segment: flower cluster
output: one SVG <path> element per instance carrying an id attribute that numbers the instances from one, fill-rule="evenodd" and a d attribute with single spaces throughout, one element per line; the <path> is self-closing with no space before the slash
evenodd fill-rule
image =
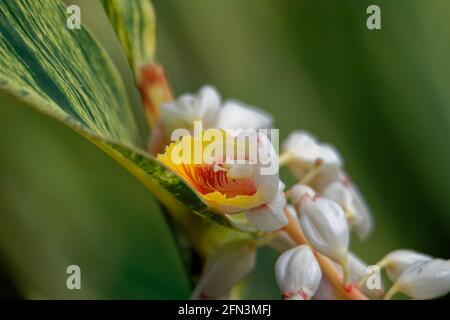
<path id="1" fill-rule="evenodd" d="M 268 244 L 281 253 L 275 267 L 275 277 L 284 299 L 306 300 L 313 299 L 389 299 L 396 293 L 400 292 L 416 299 L 432 299 L 446 294 L 450 289 L 450 262 L 408 250 L 397 250 L 387 255 L 377 264 L 369 266 L 349 250 L 351 231 L 362 241 L 369 236 L 374 226 L 372 215 L 362 195 L 345 171 L 342 157 L 333 146 L 319 142 L 313 135 L 302 131 L 293 131 L 283 143 L 279 158 L 276 150 L 277 144 L 264 133 L 259 132 L 246 144 L 237 138 L 248 130 L 267 129 L 272 126 L 273 118 L 264 111 L 234 100 L 223 101 L 216 89 L 205 85 L 196 95 L 186 94 L 173 101 L 162 106 L 160 120 L 150 141 L 150 149 L 158 154 L 158 159 L 180 176 L 196 193 L 205 204 L 220 214 L 228 215 L 243 214 L 246 219 L 246 224 L 258 231 L 259 238 L 228 243 L 216 251 L 209 259 L 192 297 L 196 299 L 219 299 L 229 297 L 233 287 L 251 271 L 255 264 L 255 252 L 258 246 Z M 195 135 L 195 121 L 201 121 L 203 128 L 219 129 L 227 139 L 218 143 L 206 134 Z M 279 179 L 278 166 L 288 166 L 298 182 L 289 188 Z M 214 143 L 214 151 L 208 160 L 196 158 L 192 145 L 196 143 L 209 149 Z M 379 273 L 384 267 L 393 284 L 386 294 Z M 277 165 L 277 171 L 266 173 L 263 169 L 266 160 Z M 186 135 L 173 137 L 173 132 L 181 128 L 185 129 Z M 183 149 L 182 161 L 175 160 L 180 153 Z M 253 147 L 258 155 L 250 152 Z"/>

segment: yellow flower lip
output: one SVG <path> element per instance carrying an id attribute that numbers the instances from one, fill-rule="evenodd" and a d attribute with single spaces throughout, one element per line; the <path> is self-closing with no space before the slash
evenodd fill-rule
<path id="1" fill-rule="evenodd" d="M 180 154 L 181 146 L 190 146 L 192 152 L 196 143 L 205 149 L 212 143 L 201 138 L 189 136 L 184 136 L 178 141 L 173 143 L 166 147 L 164 154 L 159 154 L 156 158 L 181 177 L 197 194 L 204 203 L 210 207 L 221 213 L 237 213 L 265 204 L 267 201 L 266 197 L 258 190 L 258 185 L 256 177 L 251 175 L 245 175 L 242 177 L 238 177 L 228 174 L 231 165 L 224 163 L 226 158 L 226 151 L 216 155 L 216 162 L 206 161 L 202 158 L 200 163 L 194 160 L 194 151 L 187 155 Z M 236 144 L 237 148 L 242 147 Z"/>

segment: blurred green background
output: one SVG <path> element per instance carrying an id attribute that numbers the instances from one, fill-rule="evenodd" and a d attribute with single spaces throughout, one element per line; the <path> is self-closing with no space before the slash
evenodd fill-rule
<path id="1" fill-rule="evenodd" d="M 215 85 L 225 97 L 233 97 L 265 109 L 274 114 L 282 139 L 295 129 L 304 129 L 337 146 L 345 160 L 347 170 L 366 197 L 376 221 L 376 228 L 372 237 L 364 243 L 352 239 L 352 249 L 369 263 L 374 263 L 387 252 L 399 248 L 409 248 L 446 258 L 450 258 L 450 107 L 450 2 L 446 0 L 398 0 L 394 1 L 334 0 L 275 1 L 271 0 L 154 0 L 158 30 L 157 58 L 165 67 L 175 93 L 193 92 L 206 82 Z M 82 297 L 183 298 L 188 296 L 189 282 L 177 246 L 155 202 L 142 186 L 115 163 L 75 134 L 30 110 L 10 107 L 3 99 L 0 105 L 0 262 L 0 295 L 6 296 L 77 298 L 76 294 L 64 290 L 66 274 L 63 266 L 71 261 L 81 261 L 92 274 L 86 275 L 91 291 L 85 290 Z M 116 40 L 96 1 L 79 0 L 66 2 L 81 4 L 83 20 L 99 37 L 122 70 L 138 115 L 140 105 Z M 273 275 L 274 252 L 265 248 L 258 256 L 258 270 L 251 277 L 244 296 L 255 298 L 278 298 Z M 372 3 L 381 7 L 382 30 L 366 29 L 366 9 Z M 286 171 L 282 175 L 292 183 Z"/>

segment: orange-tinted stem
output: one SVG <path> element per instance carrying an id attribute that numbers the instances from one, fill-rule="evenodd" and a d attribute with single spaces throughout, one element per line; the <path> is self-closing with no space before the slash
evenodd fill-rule
<path id="1" fill-rule="evenodd" d="M 154 128 L 160 116 L 160 110 L 163 103 L 172 101 L 173 99 L 172 93 L 163 68 L 162 66 L 155 64 L 142 66 L 141 70 L 139 87 L 143 104 L 145 109 L 149 124 L 151 128 Z"/>

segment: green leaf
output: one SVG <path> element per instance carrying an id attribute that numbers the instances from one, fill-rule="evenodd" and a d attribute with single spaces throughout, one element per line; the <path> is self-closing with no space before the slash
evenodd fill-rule
<path id="1" fill-rule="evenodd" d="M 70 30 L 66 28 L 66 15 L 62 2 L 41 0 L 31 1 L 18 1 L 9 0 L 0 2 L 0 87 L 47 111 L 73 122 L 101 137 L 112 139 L 131 145 L 140 147 L 144 145 L 139 137 L 137 127 L 130 108 L 122 81 L 107 55 L 86 29 Z"/>
<path id="2" fill-rule="evenodd" d="M 7 271 L 25 298 L 78 299 L 188 299 L 191 287 L 188 274 L 174 239 L 160 211 L 158 203 L 148 194 L 148 190 L 123 168 L 95 146 L 64 125 L 34 110 L 18 99 L 0 92 L 0 222 L 0 252 Z M 74 264 L 81 267 L 81 290 L 68 290 L 66 286 L 66 268 Z"/>
<path id="3" fill-rule="evenodd" d="M 155 30 L 155 14 L 150 0 L 101 0 L 101 2 L 123 48 L 134 73 L 136 78 L 139 78 L 141 66 L 152 64 L 154 59 L 156 41 Z"/>
<path id="4" fill-rule="evenodd" d="M 0 3 L 1 14 L 0 19 L 0 88 L 17 96 L 31 106 L 64 123 L 91 141 L 115 159 L 145 184 L 171 212 L 184 213 L 176 217 L 185 226 L 191 225 L 190 212 L 186 212 L 186 207 L 202 217 L 229 227 L 240 228 L 230 221 L 228 217 L 217 213 L 206 207 L 192 190 L 179 177 L 142 150 L 143 143 L 139 138 L 124 91 L 123 84 L 105 52 L 99 46 L 87 30 L 69 30 L 65 28 L 66 18 L 63 4 L 48 0 L 37 0 L 32 2 L 7 0 Z"/>

